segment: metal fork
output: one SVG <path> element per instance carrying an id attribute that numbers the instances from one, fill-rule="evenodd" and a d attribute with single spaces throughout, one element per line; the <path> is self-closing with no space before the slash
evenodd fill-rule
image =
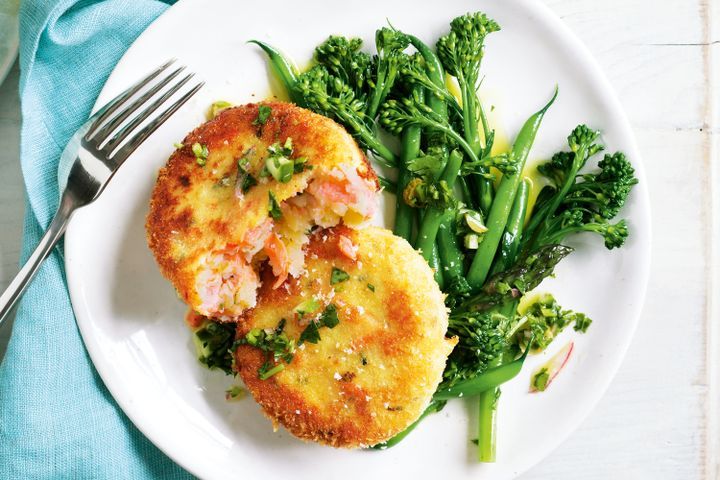
<path id="1" fill-rule="evenodd" d="M 161 113 L 156 114 L 157 110 L 164 105 L 194 77 L 193 72 L 182 75 L 186 67 L 173 67 L 174 59 L 158 68 L 105 105 L 88 120 L 73 136 L 61 155 L 61 162 L 73 161 L 57 212 L 35 250 L 5 291 L 0 297 L 0 326 L 11 311 L 34 277 L 43 261 L 47 258 L 64 233 L 70 218 L 75 210 L 92 202 L 101 194 L 117 170 L 140 145 L 203 86 L 204 81 L 195 84 Z"/>

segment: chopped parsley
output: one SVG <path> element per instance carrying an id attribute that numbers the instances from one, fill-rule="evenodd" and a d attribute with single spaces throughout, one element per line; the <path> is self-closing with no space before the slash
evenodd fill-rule
<path id="1" fill-rule="evenodd" d="M 317 322 L 313 319 L 306 327 L 301 334 L 298 341 L 298 344 L 302 344 L 306 342 L 316 344 L 320 341 L 320 336 Z"/>
<path id="2" fill-rule="evenodd" d="M 269 205 L 268 210 L 271 217 L 275 220 L 279 220 L 282 216 L 282 212 L 276 199 L 272 191 L 269 191 Z"/>
<path id="3" fill-rule="evenodd" d="M 258 108 L 258 115 L 256 119 L 252 123 L 253 125 L 261 127 L 265 125 L 269 118 L 272 110 L 270 106 L 264 105 L 260 105 Z"/>
<path id="4" fill-rule="evenodd" d="M 336 267 L 332 267 L 330 282 L 331 285 L 333 285 L 346 281 L 350 278 L 350 275 L 344 271 Z"/>
<path id="5" fill-rule="evenodd" d="M 339 320 L 337 312 L 337 309 L 334 304 L 329 304 L 321 315 L 320 318 L 320 324 L 327 327 L 331 329 L 339 324 Z"/>
<path id="6" fill-rule="evenodd" d="M 249 172 L 249 160 L 246 158 L 242 158 L 238 160 L 238 176 L 237 185 L 238 183 L 243 194 L 250 190 L 253 186 L 257 185 L 257 181 Z"/>
<path id="7" fill-rule="evenodd" d="M 220 369 L 228 375 L 233 374 L 232 368 L 233 358 L 232 350 L 234 351 L 233 344 L 236 327 L 234 323 L 222 323 L 209 320 L 206 320 L 201 326 L 193 332 L 193 337 L 196 348 L 199 362 L 211 369 Z"/>
<path id="8" fill-rule="evenodd" d="M 197 142 L 192 145 L 192 151 L 196 159 L 197 165 L 203 166 L 206 164 L 209 153 L 208 147 Z"/>
<path id="9" fill-rule="evenodd" d="M 296 345 L 295 341 L 291 339 L 283 332 L 286 321 L 283 318 L 275 329 L 263 329 L 255 328 L 249 331 L 245 336 L 240 339 L 235 341 L 233 345 L 233 350 L 240 345 L 249 345 L 258 348 L 266 354 L 266 360 L 262 366 L 258 369 L 258 375 L 260 379 L 265 380 L 275 374 L 283 370 L 285 366 L 282 362 L 289 364 L 292 360 L 294 356 Z"/>
<path id="10" fill-rule="evenodd" d="M 320 341 L 320 337 L 319 328 L 324 327 L 332 329 L 339 324 L 339 320 L 336 306 L 333 304 L 329 304 L 318 318 L 311 321 L 302 332 L 298 341 L 298 344 L 302 344 L 306 342 L 316 344 Z"/>

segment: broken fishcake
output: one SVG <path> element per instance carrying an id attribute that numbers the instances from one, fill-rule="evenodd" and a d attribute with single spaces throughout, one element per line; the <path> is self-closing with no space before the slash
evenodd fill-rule
<path id="1" fill-rule="evenodd" d="M 148 242 L 164 276 L 170 280 L 183 300 L 198 313 L 223 321 L 233 320 L 246 309 L 255 305 L 261 264 L 267 260 L 272 270 L 271 286 L 278 287 L 288 276 L 297 276 L 303 269 L 303 249 L 312 226 L 330 227 L 342 223 L 351 226 L 361 225 L 373 215 L 377 208 L 378 181 L 365 156 L 350 135 L 334 121 L 289 103 L 271 102 L 229 108 L 190 133 L 161 170 L 153 191 L 146 225 Z"/>

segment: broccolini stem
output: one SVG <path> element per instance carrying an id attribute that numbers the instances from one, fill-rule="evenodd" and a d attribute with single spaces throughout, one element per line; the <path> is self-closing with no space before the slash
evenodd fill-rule
<path id="1" fill-rule="evenodd" d="M 421 128 L 415 124 L 406 128 L 402 135 L 398 180 L 398 193 L 396 196 L 396 215 L 394 229 L 394 233 L 412 243 L 411 239 L 415 217 L 415 211 L 405 201 L 402 193 L 411 177 L 410 173 L 407 169 L 407 163 L 418 156 L 420 151 L 421 132 Z M 422 100 L 423 88 L 414 88 Z"/>
<path id="2" fill-rule="evenodd" d="M 435 243 L 436 235 L 441 222 L 446 212 L 437 208 L 429 208 L 423 218 L 419 228 L 418 235 L 415 246 L 421 253 L 426 260 L 429 260 Z M 445 181 L 448 187 L 452 190 L 459 173 L 462 164 L 463 156 L 458 150 L 453 150 L 450 155 L 448 162 L 440 177 L 440 181 Z"/>
<path id="3" fill-rule="evenodd" d="M 486 225 L 488 229 L 474 257 L 467 276 L 470 286 L 475 290 L 479 290 L 486 280 L 509 216 L 522 175 L 522 171 L 535 138 L 545 113 L 554 102 L 558 93 L 557 87 L 553 96 L 543 108 L 534 114 L 525 122 L 516 139 L 511 153 L 517 164 L 517 172 L 510 175 L 504 175 L 502 179 L 488 216 Z"/>
<path id="4" fill-rule="evenodd" d="M 497 403 L 500 393 L 500 389 L 496 387 L 480 393 L 478 401 L 479 406 L 478 425 L 478 460 L 481 462 L 490 463 L 495 462 L 496 458 L 497 417 Z M 490 366 L 498 368 L 499 364 L 495 365 Z"/>
<path id="5" fill-rule="evenodd" d="M 462 200 L 470 209 L 477 210 L 477 204 L 473 195 L 471 191 L 469 183 L 467 181 L 466 177 L 461 176 L 457 180 L 459 183 L 462 195 Z"/>
<path id="6" fill-rule="evenodd" d="M 493 268 L 495 272 L 508 270 L 516 262 L 519 255 L 525 217 L 527 210 L 528 199 L 530 187 L 530 180 L 526 178 L 520 183 L 505 231 L 501 240 L 499 258 L 495 261 Z M 482 462 L 494 462 L 496 455 L 497 417 L 497 404 L 500 394 L 500 389 L 496 387 L 480 394 L 478 421 L 479 430 L 478 439 L 478 459 Z M 509 321 L 510 326 L 514 323 L 517 309 L 518 301 L 514 300 L 501 307 L 501 312 Z M 500 367 L 503 362 L 502 354 L 491 362 L 491 366 Z"/>

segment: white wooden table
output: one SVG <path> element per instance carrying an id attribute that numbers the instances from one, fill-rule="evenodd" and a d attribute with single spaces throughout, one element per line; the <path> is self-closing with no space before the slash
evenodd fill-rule
<path id="1" fill-rule="evenodd" d="M 544 0 L 587 44 L 610 78 L 631 120 L 646 163 L 653 211 L 653 270 L 641 325 L 619 374 L 600 403 L 583 425 L 552 455 L 521 478 L 530 479 L 720 479 L 720 324 L 720 279 L 717 269 L 720 251 L 720 0 Z M 16 68 L 0 91 L 0 287 L 4 287 L 16 269 L 22 224 L 23 194 L 18 164 L 19 112 L 16 90 L 18 75 Z M 9 331 L 4 327 L 0 331 L 0 357 Z"/>

